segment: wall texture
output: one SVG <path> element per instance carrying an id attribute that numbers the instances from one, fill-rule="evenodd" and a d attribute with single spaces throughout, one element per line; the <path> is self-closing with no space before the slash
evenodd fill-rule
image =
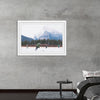
<path id="1" fill-rule="evenodd" d="M 69 77 L 74 83 L 74 87 L 76 87 L 76 83 L 79 81 L 83 80 L 82 74 L 82 70 L 99 70 L 100 68 L 100 0 L 0 0 L 0 89 L 17 89 L 21 88 L 22 89 L 46 89 L 59 88 L 57 83 L 56 82 L 56 81 L 61 80 L 65 80 Z M 68 21 L 67 30 L 67 56 L 65 57 L 62 56 L 58 57 L 35 57 L 37 56 L 29 57 L 18 57 L 17 54 L 17 20 L 66 20 Z"/>

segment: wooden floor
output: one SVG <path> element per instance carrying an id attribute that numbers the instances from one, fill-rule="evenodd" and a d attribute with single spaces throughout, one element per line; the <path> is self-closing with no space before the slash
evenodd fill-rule
<path id="1" fill-rule="evenodd" d="M 38 92 L 34 92 L 22 93 L 14 93 L 10 92 L 12 93 L 0 93 L 0 100 L 37 100 L 35 99 Z"/>
<path id="2" fill-rule="evenodd" d="M 0 100 L 36 100 L 36 95 L 38 94 L 39 90 L 0 90 Z M 47 91 L 49 90 L 44 90 Z M 43 89 L 42 91 L 44 91 Z M 53 91 L 55 91 L 54 89 Z M 57 91 L 59 91 L 58 89 Z M 51 90 L 50 89 L 50 91 L 51 91 Z M 65 91 L 65 90 L 64 89 L 64 91 Z M 76 91 L 76 90 L 75 89 L 75 91 Z"/>

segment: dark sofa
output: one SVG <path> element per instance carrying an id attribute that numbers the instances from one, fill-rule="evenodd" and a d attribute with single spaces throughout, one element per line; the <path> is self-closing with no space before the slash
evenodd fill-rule
<path id="1" fill-rule="evenodd" d="M 93 78 L 89 78 L 81 82 L 77 87 L 80 91 L 76 99 L 77 100 L 85 100 L 90 99 L 97 95 L 98 96 L 100 96 L 100 77 L 91 77 Z"/>

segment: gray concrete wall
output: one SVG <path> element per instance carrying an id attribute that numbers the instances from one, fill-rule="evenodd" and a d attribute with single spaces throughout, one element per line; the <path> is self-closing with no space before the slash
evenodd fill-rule
<path id="1" fill-rule="evenodd" d="M 0 89 L 17 89 L 21 88 L 30 89 L 46 89 L 59 88 L 56 82 L 56 81 L 61 80 L 65 80 L 69 77 L 74 83 L 74 87 L 76 87 L 76 83 L 79 81 L 83 80 L 82 74 L 82 70 L 99 70 L 100 68 L 100 0 L 0 0 Z M 68 27 L 67 34 L 68 40 L 67 47 L 67 53 L 68 53 L 66 57 L 35 57 L 18 57 L 17 54 L 17 23 L 16 25 L 17 20 L 67 20 L 68 22 L 67 29 Z"/>

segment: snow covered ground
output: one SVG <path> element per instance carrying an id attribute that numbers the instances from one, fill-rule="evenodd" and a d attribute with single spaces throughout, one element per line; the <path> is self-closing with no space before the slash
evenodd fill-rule
<path id="1" fill-rule="evenodd" d="M 64 48 L 63 47 L 57 48 L 59 47 L 52 47 L 44 48 L 46 47 L 41 47 L 36 50 L 36 48 L 34 47 L 21 47 L 18 52 L 18 55 L 66 55 L 66 52 Z"/>

